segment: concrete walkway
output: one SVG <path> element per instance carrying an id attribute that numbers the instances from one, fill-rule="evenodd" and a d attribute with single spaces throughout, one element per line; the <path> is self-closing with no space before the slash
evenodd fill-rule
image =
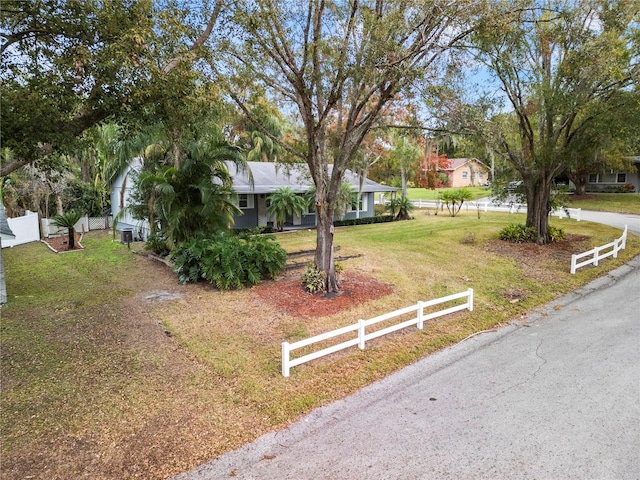
<path id="1" fill-rule="evenodd" d="M 179 475 L 174 480 L 251 479 L 603 479 L 640 479 L 640 295 L 640 256 L 627 265 L 501 329 L 477 335 L 414 364 L 339 401 L 316 410 L 288 428 L 268 434 L 238 450 L 226 454 L 190 472 Z M 637 223 L 628 227 L 634 232 L 640 225 L 640 219 Z"/>

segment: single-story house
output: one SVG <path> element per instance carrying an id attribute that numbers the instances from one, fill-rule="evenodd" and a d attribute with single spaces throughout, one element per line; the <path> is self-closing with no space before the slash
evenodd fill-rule
<path id="1" fill-rule="evenodd" d="M 438 168 L 441 172 L 446 174 L 449 178 L 449 187 L 459 188 L 471 186 L 479 186 L 488 181 L 489 181 L 490 168 L 475 158 L 454 158 L 449 160 L 449 168 Z"/>
<path id="2" fill-rule="evenodd" d="M 268 195 L 283 187 L 288 187 L 301 195 L 315 188 L 306 164 L 298 164 L 292 165 L 268 162 L 249 162 L 249 168 L 252 174 L 253 182 L 251 182 L 248 175 L 236 171 L 234 166 L 228 167 L 233 177 L 233 187 L 238 195 L 238 205 L 244 214 L 235 217 L 235 227 L 239 228 L 271 225 L 272 220 L 267 213 Z M 352 204 L 345 215 L 344 219 L 371 217 L 375 215 L 374 206 L 374 193 L 392 193 L 399 189 L 378 184 L 372 180 L 366 179 L 362 187 L 362 199 L 359 205 Z M 314 226 L 316 222 L 316 215 L 312 205 L 303 215 L 290 217 L 285 221 L 285 226 L 296 227 Z M 359 176 L 348 170 L 345 174 L 344 181 L 349 183 L 354 191 L 359 191 Z"/>
<path id="3" fill-rule="evenodd" d="M 306 164 L 289 165 L 280 163 L 262 162 L 247 162 L 251 172 L 252 182 L 248 174 L 238 171 L 232 163 L 227 164 L 233 179 L 233 187 L 238 196 L 238 205 L 244 214 L 233 217 L 237 228 L 267 226 L 274 220 L 267 215 L 268 195 L 276 191 L 281 187 L 288 187 L 301 195 L 315 188 Z M 133 172 L 141 169 L 141 160 L 135 159 L 128 170 L 119 176 L 114 183 L 111 194 L 112 215 L 117 222 L 116 229 L 120 231 L 131 230 L 134 238 L 146 239 L 149 231 L 147 223 L 134 219 L 129 213 L 118 215 L 129 202 L 133 186 Z M 362 199 L 359 205 L 352 205 L 344 218 L 361 218 L 374 216 L 374 193 L 391 194 L 399 189 L 382 185 L 366 178 L 362 187 Z M 285 222 L 285 227 L 310 227 L 316 225 L 316 215 L 311 206 L 308 211 L 302 215 L 288 218 Z M 343 181 L 350 183 L 354 191 L 359 190 L 359 176 L 348 170 Z"/>
<path id="4" fill-rule="evenodd" d="M 589 174 L 587 184 L 585 188 L 586 192 L 615 192 L 624 191 L 640 193 L 640 156 L 632 157 L 633 163 L 633 168 L 628 171 L 619 171 L 609 170 L 602 172 Z"/>

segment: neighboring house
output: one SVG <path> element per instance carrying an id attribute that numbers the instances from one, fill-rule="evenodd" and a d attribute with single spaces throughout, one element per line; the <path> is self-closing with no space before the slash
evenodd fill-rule
<path id="1" fill-rule="evenodd" d="M 450 163 L 448 168 L 440 168 L 440 171 L 446 174 L 449 178 L 449 187 L 458 188 L 472 186 L 479 186 L 488 181 L 490 169 L 485 164 L 474 158 L 455 158 L 448 159 Z"/>
<path id="2" fill-rule="evenodd" d="M 236 172 L 235 167 L 231 166 L 230 171 L 233 177 L 234 189 L 238 195 L 238 206 L 243 211 L 243 215 L 234 217 L 236 228 L 272 225 L 273 220 L 267 213 L 268 195 L 283 187 L 288 187 L 298 193 L 303 194 L 312 190 L 314 186 L 306 164 L 289 165 L 280 163 L 264 162 L 249 162 L 249 168 L 252 173 L 253 183 L 250 182 L 248 175 Z M 384 186 L 367 179 L 364 183 L 362 189 L 362 199 L 359 205 L 352 205 L 346 214 L 344 219 L 371 217 L 375 215 L 374 208 L 374 193 L 394 193 L 398 188 Z M 312 205 L 307 212 L 300 216 L 290 217 L 285 221 L 285 226 L 303 227 L 316 225 L 316 216 Z M 359 177 L 347 169 L 345 174 L 344 181 L 350 183 L 354 191 L 358 192 L 359 184 Z"/>
<path id="3" fill-rule="evenodd" d="M 590 192 L 620 192 L 624 191 L 629 192 L 640 192 L 640 156 L 633 157 L 634 168 L 630 171 L 619 171 L 609 170 L 605 172 L 589 174 L 585 191 Z"/>
<path id="4" fill-rule="evenodd" d="M 235 227 L 240 228 L 272 225 L 273 220 L 267 213 L 268 195 L 283 187 L 289 187 L 295 192 L 303 194 L 313 189 L 313 183 L 306 164 L 289 165 L 280 163 L 262 162 L 247 162 L 253 179 L 252 183 L 248 175 L 237 171 L 234 165 L 229 162 L 228 167 L 233 179 L 233 187 L 238 196 L 238 205 L 244 214 L 234 217 Z M 142 163 L 136 159 L 128 171 L 119 176 L 114 183 L 111 195 L 112 215 L 117 221 L 116 229 L 120 231 L 131 230 L 134 237 L 146 239 L 148 235 L 148 224 L 134 218 L 128 213 L 118 216 L 119 212 L 128 205 L 133 185 L 133 171 L 138 171 Z M 359 206 L 353 205 L 343 218 L 361 218 L 374 216 L 374 193 L 394 193 L 398 188 L 384 186 L 367 179 L 362 187 L 362 200 Z M 310 227 L 316 225 L 316 216 L 311 207 L 304 215 L 286 218 L 285 226 Z M 344 180 L 352 185 L 353 191 L 358 191 L 359 177 L 347 170 Z"/>
<path id="5" fill-rule="evenodd" d="M 146 240 L 149 235 L 149 223 L 145 220 L 139 220 L 133 217 L 130 212 L 123 209 L 130 204 L 130 197 L 133 190 L 135 175 L 139 172 L 142 167 L 143 163 L 141 158 L 135 158 L 127 169 L 117 177 L 113 184 L 111 192 L 111 210 L 114 221 L 116 224 L 115 229 L 121 232 L 131 232 L 131 239 L 141 239 Z M 125 238 L 123 233 L 123 240 Z"/>

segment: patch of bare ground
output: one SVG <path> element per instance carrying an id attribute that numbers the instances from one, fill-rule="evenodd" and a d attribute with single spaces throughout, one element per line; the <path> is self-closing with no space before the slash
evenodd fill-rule
<path id="1" fill-rule="evenodd" d="M 313 318 L 326 316 L 334 314 L 361 303 L 387 295 L 391 294 L 393 290 L 391 286 L 357 272 L 345 272 L 342 277 L 341 282 L 342 291 L 337 294 L 312 294 L 305 291 L 301 283 L 299 270 L 293 270 L 275 281 L 264 282 L 252 289 L 257 296 L 278 310 L 283 311 L 291 315 L 307 318 Z"/>
<path id="2" fill-rule="evenodd" d="M 570 264 L 572 254 L 589 249 L 588 244 L 589 237 L 581 235 L 575 235 L 569 234 L 562 241 L 543 246 L 532 243 L 514 243 L 496 239 L 488 242 L 486 248 L 490 252 L 513 260 L 520 264 L 529 277 L 539 282 L 553 282 L 556 274 L 555 270 L 552 265 Z M 506 292 L 505 297 L 512 299 L 522 295 L 516 292 Z"/>
<path id="3" fill-rule="evenodd" d="M 43 239 L 42 242 L 46 244 L 50 249 L 56 253 L 62 253 L 66 252 L 79 251 L 85 249 L 81 243 L 82 237 L 76 233 L 74 244 L 74 248 L 69 248 L 68 236 L 54 236 Z"/>

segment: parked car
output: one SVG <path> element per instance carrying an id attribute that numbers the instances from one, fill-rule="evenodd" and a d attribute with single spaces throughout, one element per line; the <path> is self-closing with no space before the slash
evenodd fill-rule
<path id="1" fill-rule="evenodd" d="M 484 187 L 489 187 L 491 186 L 491 182 L 489 181 L 486 181 L 480 185 Z"/>
<path id="2" fill-rule="evenodd" d="M 513 192 L 517 190 L 522 184 L 524 182 L 520 181 L 512 181 L 508 183 L 507 189 L 509 192 Z"/>

